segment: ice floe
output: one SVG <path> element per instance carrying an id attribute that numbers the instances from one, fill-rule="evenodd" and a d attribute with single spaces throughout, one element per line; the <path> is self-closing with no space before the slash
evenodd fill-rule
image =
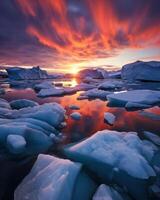
<path id="1" fill-rule="evenodd" d="M 136 134 L 119 132 L 115 131 L 104 130 L 98 132 L 89 138 L 79 143 L 74 145 L 70 145 L 64 149 L 64 153 L 69 158 L 82 163 L 91 170 L 106 183 L 113 182 L 125 187 L 128 191 L 135 199 L 139 200 L 143 199 L 147 199 L 147 184 L 150 184 L 150 182 L 156 175 L 154 171 L 149 162 L 153 156 L 153 152 L 148 158 L 148 146 L 143 143 Z M 149 146 L 149 150 L 153 149 Z"/>
<path id="2" fill-rule="evenodd" d="M 78 100 L 87 99 L 93 99 L 98 98 L 104 100 L 106 100 L 107 95 L 111 94 L 111 92 L 102 90 L 95 88 L 90 90 L 89 90 L 80 94 L 78 98 Z"/>
<path id="3" fill-rule="evenodd" d="M 36 102 L 32 100 L 24 99 L 20 99 L 18 100 L 14 100 L 10 102 L 10 105 L 12 109 L 20 109 L 26 107 L 32 107 L 40 105 Z"/>
<path id="4" fill-rule="evenodd" d="M 108 124 L 113 125 L 115 123 L 116 117 L 115 115 L 109 112 L 105 112 L 104 115 L 104 119 Z"/>
<path id="5" fill-rule="evenodd" d="M 121 81 L 113 80 L 108 80 L 104 82 L 99 85 L 98 88 L 104 90 L 111 90 L 121 88 L 123 87 L 123 85 Z"/>
<path id="6" fill-rule="evenodd" d="M 115 93 L 108 95 L 107 96 L 108 102 L 109 100 L 109 105 L 125 107 L 129 101 L 131 106 L 131 103 L 135 103 L 140 105 L 141 103 L 143 108 L 145 106 L 143 105 L 150 106 L 150 107 L 156 104 L 160 103 L 160 93 L 159 91 L 147 90 L 133 90 L 131 91 L 124 91 Z M 135 108 L 135 104 L 133 105 Z"/>
<path id="7" fill-rule="evenodd" d="M 40 91 L 42 89 L 49 89 L 54 87 L 54 84 L 52 82 L 46 81 L 35 85 L 34 88 L 35 90 Z"/>

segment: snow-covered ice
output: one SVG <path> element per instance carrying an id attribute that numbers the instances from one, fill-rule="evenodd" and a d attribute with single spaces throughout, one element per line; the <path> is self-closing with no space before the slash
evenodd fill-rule
<path id="1" fill-rule="evenodd" d="M 93 200 L 123 200 L 122 196 L 113 188 L 103 184 L 101 184 L 98 188 L 92 199 Z"/>
<path id="2" fill-rule="evenodd" d="M 149 182 L 150 178 L 157 176 L 154 171 L 149 162 L 153 158 L 153 153 L 148 155 L 149 150 L 153 152 L 156 150 L 144 144 L 136 134 L 130 133 L 121 132 L 105 130 L 98 132 L 89 138 L 77 144 L 68 146 L 64 150 L 65 155 L 69 158 L 74 160 L 78 162 L 81 162 L 107 183 L 110 182 L 118 183 L 120 185 L 127 188 L 129 192 L 134 198 L 139 200 L 146 198 L 146 186 Z"/>
<path id="3" fill-rule="evenodd" d="M 32 107 L 40 105 L 36 102 L 32 100 L 24 99 L 17 99 L 19 100 L 14 100 L 10 102 L 10 107 L 11 105 L 12 109 L 20 109 L 26 107 Z"/>
<path id="4" fill-rule="evenodd" d="M 69 160 L 65 159 L 55 158 L 57 157 L 46 155 L 41 155 L 43 154 L 39 155 L 37 160 L 34 165 L 31 171 L 24 179 L 15 191 L 14 198 L 16 200 L 50 200 L 72 200 L 72 194 L 74 189 L 74 185 L 77 177 L 81 169 L 81 164 L 79 163 L 75 163 Z"/>
<path id="5" fill-rule="evenodd" d="M 107 100 L 108 98 L 109 104 L 110 104 L 114 106 L 120 106 L 125 107 L 128 102 L 132 103 L 141 104 L 148 106 L 152 106 L 156 104 L 160 103 L 160 93 L 159 91 L 147 90 L 134 90 L 130 91 L 126 91 L 118 92 L 111 94 L 107 95 Z"/>
<path id="6" fill-rule="evenodd" d="M 148 61 L 150 62 L 136 61 L 138 62 L 131 63 L 123 66 L 122 68 L 121 75 L 123 79 L 126 79 L 131 81 L 135 80 L 146 81 L 160 81 L 160 62 L 158 61 Z"/>
<path id="7" fill-rule="evenodd" d="M 116 117 L 115 115 L 109 112 L 105 112 L 104 115 L 104 119 L 108 124 L 113 125 L 115 123 Z"/>
<path id="8" fill-rule="evenodd" d="M 80 120 L 82 116 L 81 115 L 79 112 L 74 112 L 70 114 L 70 117 L 75 120 Z"/>

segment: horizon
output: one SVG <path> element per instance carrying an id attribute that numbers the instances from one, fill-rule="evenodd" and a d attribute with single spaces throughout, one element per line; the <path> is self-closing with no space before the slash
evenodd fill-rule
<path id="1" fill-rule="evenodd" d="M 150 1 L 128 0 L 124 2 L 118 1 L 116 3 L 110 0 L 103 0 L 99 1 L 93 0 L 83 0 L 79 1 L 67 0 L 57 0 L 56 2 L 51 0 L 44 1 L 18 0 L 8 0 L 1 2 L 0 9 L 0 39 L 1 48 L 0 49 L 0 66 L 23 66 L 28 67 L 37 65 L 49 72 L 54 72 L 70 73 L 72 70 L 74 74 L 85 68 L 105 67 L 108 71 L 120 70 L 123 65 L 139 60 L 146 61 L 155 60 L 160 61 L 160 37 L 159 33 L 160 15 L 159 9 L 160 5 L 160 1 L 156 0 Z"/>

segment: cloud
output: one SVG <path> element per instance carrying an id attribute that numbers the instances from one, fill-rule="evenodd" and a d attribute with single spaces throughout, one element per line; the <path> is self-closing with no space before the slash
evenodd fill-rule
<path id="1" fill-rule="evenodd" d="M 103 0 L 46 0 L 4 0 L 0 6 L 0 46 L 0 64 L 10 64 L 35 65 L 40 64 L 48 66 L 60 67 L 64 65 L 67 66 L 71 65 L 72 63 L 85 62 L 95 59 L 108 58 L 117 55 L 121 49 L 130 48 L 146 48 L 154 46 L 160 47 L 160 0 L 127 0 L 123 1 Z"/>

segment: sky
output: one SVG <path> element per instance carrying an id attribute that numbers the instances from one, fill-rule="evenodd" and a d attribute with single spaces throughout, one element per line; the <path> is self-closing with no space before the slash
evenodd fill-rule
<path id="1" fill-rule="evenodd" d="M 49 71 L 71 72 L 75 73 L 81 69 L 89 67 L 104 67 L 109 70 L 115 70 L 120 68 L 125 64 L 139 60 L 149 61 L 150 60 L 160 60 L 160 0 L 0 0 L 0 66 L 27 66 L 41 66 Z"/>

